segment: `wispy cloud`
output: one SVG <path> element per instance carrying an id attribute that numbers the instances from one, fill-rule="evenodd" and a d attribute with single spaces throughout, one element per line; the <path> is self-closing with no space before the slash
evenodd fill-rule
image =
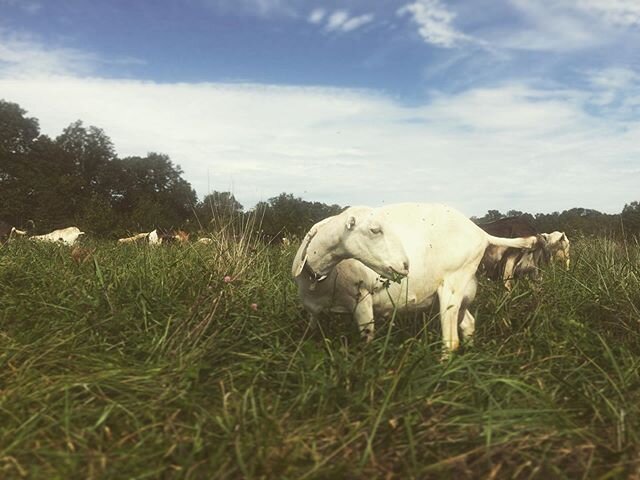
<path id="1" fill-rule="evenodd" d="M 309 15 L 308 20 L 309 22 L 314 24 L 318 24 L 322 22 L 326 14 L 326 10 L 325 10 L 321 8 L 315 8 Z"/>
<path id="2" fill-rule="evenodd" d="M 602 70 L 589 72 L 588 77 L 591 84 L 599 88 L 612 89 L 626 89 L 630 87 L 636 87 L 640 86 L 640 74 L 627 68 L 609 68 Z"/>
<path id="3" fill-rule="evenodd" d="M 462 42 L 469 41 L 470 37 L 457 30 L 453 25 L 455 14 L 449 10 L 438 0 L 417 0 L 415 2 L 405 5 L 397 10 L 397 15 L 402 16 L 409 15 L 418 26 L 418 32 L 425 42 L 436 46 L 448 48 L 454 47 Z"/>
<path id="4" fill-rule="evenodd" d="M 505 50 L 564 52 L 577 51 L 609 44 L 629 32 L 640 33 L 640 2 L 636 0 L 559 0 L 551 2 L 534 2 L 527 0 L 496 0 L 494 5 L 500 5 L 500 11 L 510 14 L 510 22 L 500 22 L 495 15 L 486 17 L 478 29 L 469 31 L 469 26 L 473 26 L 476 10 L 464 4 L 456 4 L 464 18 L 458 18 L 458 13 L 441 0 L 416 0 L 397 9 L 396 14 L 401 17 L 410 17 L 413 24 L 417 25 L 420 36 L 428 44 L 443 48 L 479 46 L 492 51 Z M 456 21 L 467 27 L 467 32 L 455 27 Z"/>
<path id="5" fill-rule="evenodd" d="M 552 2 L 534 2 L 527 0 L 505 0 L 503 9 L 516 14 L 516 21 L 502 25 L 494 22 L 482 31 L 482 38 L 493 47 L 511 50 L 569 53 L 610 46 L 623 42 L 628 43 L 640 41 L 640 3 L 636 0 L 559 0 Z"/>
<path id="6" fill-rule="evenodd" d="M 374 15 L 369 13 L 370 14 L 365 14 L 358 16 L 350 18 L 342 24 L 341 29 L 344 32 L 349 32 L 357 29 L 366 24 L 370 23 L 374 19 Z"/>
<path id="7" fill-rule="evenodd" d="M 146 64 L 143 60 L 133 57 L 104 57 L 79 49 L 53 45 L 45 45 L 42 40 L 32 34 L 10 32 L 0 27 L 0 76 L 9 77 L 27 77 L 35 75 L 87 75 L 96 73 L 101 66 L 108 65 L 132 66 Z"/>
<path id="8" fill-rule="evenodd" d="M 610 117 L 619 118 L 634 119 L 640 117 L 640 73 L 627 68 L 615 67 L 605 68 L 607 69 L 586 72 L 585 76 L 593 92 L 590 102 L 604 114 Z"/>
<path id="9" fill-rule="evenodd" d="M 578 15 L 575 9 L 569 7 L 568 3 L 559 2 L 555 3 L 538 3 L 525 0 L 508 0 L 511 6 L 520 17 L 521 24 L 510 28 L 503 28 L 497 31 L 495 35 L 491 35 L 488 41 L 498 47 L 517 50 L 566 52 L 595 47 L 609 40 L 597 23 L 588 21 L 584 16 Z"/>
<path id="10" fill-rule="evenodd" d="M 283 16 L 298 17 L 296 0 L 199 0 L 206 5 L 220 10 L 264 17 Z"/>
<path id="11" fill-rule="evenodd" d="M 326 28 L 329 31 L 337 30 L 347 21 L 349 17 L 347 11 L 343 10 L 338 10 L 329 16 L 327 21 Z"/>
<path id="12" fill-rule="evenodd" d="M 640 3 L 636 0 L 571 0 L 570 4 L 575 8 L 599 17 L 610 23 L 615 25 L 640 27 Z"/>
<path id="13" fill-rule="evenodd" d="M 40 1 L 34 0 L 0 0 L 0 6 L 3 5 L 11 7 L 17 7 L 29 14 L 36 14 L 41 11 L 42 5 Z"/>
<path id="14" fill-rule="evenodd" d="M 295 0 L 199 0 L 210 6 L 223 11 L 253 15 L 268 18 L 278 17 L 305 18 L 304 8 L 299 1 Z M 373 21 L 374 16 L 371 12 L 359 15 L 351 15 L 347 9 L 333 9 L 325 7 L 317 7 L 305 16 L 308 23 L 322 26 L 326 32 L 340 32 L 344 33 L 356 30 Z"/>
<path id="15" fill-rule="evenodd" d="M 322 8 L 317 8 L 312 11 L 308 17 L 308 21 L 313 24 L 320 25 L 324 24 L 324 30 L 328 32 L 340 32 L 345 33 L 354 31 L 373 21 L 374 17 L 373 13 L 368 13 L 355 16 L 351 16 L 347 10 L 338 9 L 330 13 Z"/>
<path id="16" fill-rule="evenodd" d="M 0 28 L 0 64 L 2 68 L 0 72 L 3 76 L 27 76 L 39 74 L 74 74 L 91 72 L 99 59 L 96 55 L 76 49 L 60 47 L 46 47 L 33 35 L 26 34 L 10 33 Z"/>

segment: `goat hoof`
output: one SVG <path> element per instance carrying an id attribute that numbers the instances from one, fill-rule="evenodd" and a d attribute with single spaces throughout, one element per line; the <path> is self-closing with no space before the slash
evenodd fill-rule
<path id="1" fill-rule="evenodd" d="M 362 331 L 362 337 L 366 344 L 370 343 L 373 340 L 374 336 L 373 332 L 369 329 L 366 329 Z"/>

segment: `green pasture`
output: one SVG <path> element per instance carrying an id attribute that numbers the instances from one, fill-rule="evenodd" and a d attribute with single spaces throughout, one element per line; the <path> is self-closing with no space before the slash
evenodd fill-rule
<path id="1" fill-rule="evenodd" d="M 640 245 L 600 239 L 576 239 L 570 271 L 550 266 L 539 283 L 519 282 L 510 294 L 498 284 L 482 279 L 472 310 L 478 322 L 475 342 L 442 363 L 436 310 L 377 325 L 377 338 L 368 345 L 360 341 L 356 326 L 348 317 L 328 316 L 317 326 L 309 326 L 289 273 L 295 246 L 285 249 L 220 236 L 213 244 L 154 248 L 85 239 L 74 257 L 69 247 L 20 241 L 0 247 L 0 479 L 183 479 L 238 478 L 309 479 L 364 478 L 523 479 L 640 478 Z"/>

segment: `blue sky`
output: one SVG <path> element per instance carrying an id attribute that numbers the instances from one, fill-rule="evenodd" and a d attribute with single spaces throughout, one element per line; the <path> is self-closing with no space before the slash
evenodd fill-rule
<path id="1" fill-rule="evenodd" d="M 312 200 L 344 204 L 377 204 L 404 201 L 447 202 L 474 216 L 491 208 L 549 212 L 578 206 L 618 213 L 625 203 L 638 199 L 640 176 L 640 52 L 640 4 L 638 0 L 352 0 L 319 2 L 294 0 L 176 0 L 172 1 L 0 0 L 0 97 L 18 103 L 41 121 L 42 132 L 55 136 L 76 118 L 105 129 L 121 156 L 158 151 L 169 154 L 201 196 L 212 190 L 232 190 L 246 207 L 284 191 Z"/>

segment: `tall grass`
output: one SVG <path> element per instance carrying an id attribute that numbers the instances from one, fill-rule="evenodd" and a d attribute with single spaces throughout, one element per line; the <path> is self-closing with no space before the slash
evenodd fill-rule
<path id="1" fill-rule="evenodd" d="M 519 282 L 510 294 L 499 285 L 483 279 L 474 307 L 478 325 L 476 343 L 441 363 L 436 311 L 405 317 L 379 326 L 376 340 L 363 345 L 350 318 L 329 315 L 316 327 L 308 325 L 289 274 L 295 246 L 285 250 L 258 242 L 251 224 L 234 231 L 232 225 L 218 230 L 213 244 L 163 248 L 96 242 L 90 260 L 77 263 L 65 246 L 17 242 L 0 248 L 0 478 L 9 478 L 531 478 L 627 478 L 640 476 L 640 246 L 601 239 L 577 240 L 569 272 L 550 266 L 539 283 Z"/>

